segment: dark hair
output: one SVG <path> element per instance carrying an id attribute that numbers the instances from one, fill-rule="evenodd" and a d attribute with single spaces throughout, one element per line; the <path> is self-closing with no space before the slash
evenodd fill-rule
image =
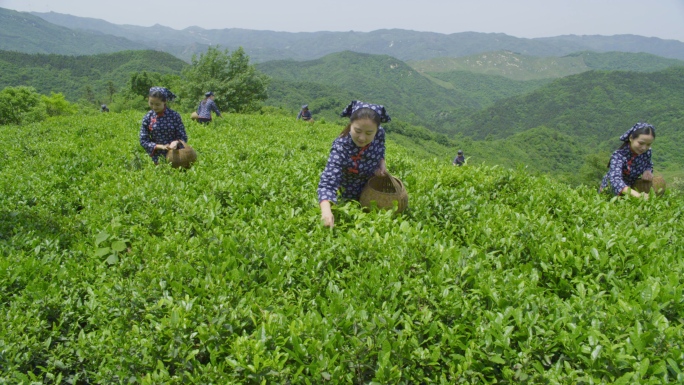
<path id="1" fill-rule="evenodd" d="M 629 139 L 635 139 L 637 138 L 641 135 L 651 135 L 655 139 L 656 135 L 655 130 L 650 126 L 646 125 L 635 130 L 630 134 L 628 140 L 624 141 L 620 148 L 622 149 L 630 145 Z"/>
<path id="2" fill-rule="evenodd" d="M 353 113 L 350 117 L 350 122 L 342 131 L 339 136 L 340 138 L 344 137 L 349 133 L 351 128 L 351 124 L 355 121 L 361 119 L 368 119 L 372 121 L 379 127 L 381 123 L 381 116 L 370 108 L 360 108 Z"/>
<path id="3" fill-rule="evenodd" d="M 167 94 L 161 90 L 150 90 L 149 95 L 147 96 L 160 99 L 163 102 L 167 102 Z"/>

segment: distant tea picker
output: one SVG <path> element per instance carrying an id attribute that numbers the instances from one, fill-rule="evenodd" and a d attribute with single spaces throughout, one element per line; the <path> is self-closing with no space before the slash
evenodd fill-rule
<path id="1" fill-rule="evenodd" d="M 321 175 L 317 191 L 322 220 L 325 226 L 334 227 L 334 218 L 331 208 L 331 203 L 337 203 L 337 191 L 340 190 L 342 199 L 359 200 L 363 189 L 370 178 L 375 175 L 382 176 L 388 175 L 385 160 L 385 131 L 380 123 L 390 122 L 391 118 L 386 112 L 384 106 L 357 101 L 353 101 L 343 110 L 341 117 L 350 117 L 350 122 L 333 142 L 329 157 L 325 168 Z"/>
<path id="2" fill-rule="evenodd" d="M 601 192 L 608 187 L 614 195 L 623 195 L 628 194 L 632 196 L 648 199 L 650 188 L 654 179 L 651 147 L 656 137 L 654 126 L 647 123 L 637 123 L 621 136 L 622 146 L 612 154 L 610 161 L 608 165 L 609 169 L 602 181 L 599 190 Z M 660 186 L 656 186 L 659 191 Z"/>
<path id="3" fill-rule="evenodd" d="M 207 124 L 212 121 L 212 117 L 211 113 L 213 110 L 217 117 L 221 117 L 220 111 L 214 100 L 215 100 L 215 94 L 211 91 L 205 92 L 205 97 L 200 103 L 197 109 L 196 113 L 192 113 L 192 119 L 196 120 L 197 122 Z"/>
<path id="4" fill-rule="evenodd" d="M 309 122 L 313 122 L 312 115 L 312 114 L 307 104 L 303 104 L 305 105 L 302 105 L 301 109 L 297 116 L 297 120 L 301 120 Z"/>
<path id="5" fill-rule="evenodd" d="M 143 118 L 139 136 L 140 144 L 157 165 L 160 156 L 165 157 L 168 151 L 174 149 L 183 147 L 183 143 L 188 140 L 185 128 L 180 115 L 175 111 L 168 108 L 167 103 L 175 99 L 177 96 L 167 89 L 162 87 L 153 87 L 149 89 L 148 102 L 151 109 Z"/>

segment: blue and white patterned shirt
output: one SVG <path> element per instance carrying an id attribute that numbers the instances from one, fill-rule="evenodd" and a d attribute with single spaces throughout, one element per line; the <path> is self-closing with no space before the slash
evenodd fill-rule
<path id="1" fill-rule="evenodd" d="M 350 134 L 334 140 L 326 167 L 321 174 L 317 192 L 319 203 L 325 199 L 337 203 L 337 190 L 340 189 L 342 193 L 342 198 L 358 200 L 365 185 L 378 168 L 385 155 L 385 132 L 383 128 L 379 127 L 375 137 L 371 143 L 362 148 L 358 147 L 353 141 Z"/>
<path id="2" fill-rule="evenodd" d="M 222 116 L 215 102 L 211 99 L 207 99 L 200 102 L 197 111 L 197 113 L 200 118 L 207 119 L 211 119 L 211 111 L 215 112 L 217 116 Z"/>
<path id="3" fill-rule="evenodd" d="M 164 111 L 159 115 L 152 110 L 147 113 L 143 118 L 139 136 L 140 144 L 151 157 L 156 164 L 159 156 L 166 156 L 167 151 L 155 150 L 155 144 L 168 144 L 176 140 L 182 140 L 187 142 L 188 138 L 180 114 L 166 107 Z"/>
<path id="4" fill-rule="evenodd" d="M 302 119 L 306 121 L 310 120 L 312 118 L 312 114 L 310 110 L 307 109 L 306 111 L 302 110 L 301 109 L 297 117 L 297 120 Z"/>
<path id="5" fill-rule="evenodd" d="M 638 155 L 633 153 L 628 145 L 617 150 L 612 154 L 608 171 L 602 181 L 599 191 L 601 191 L 610 184 L 610 186 L 614 195 L 619 195 L 622 190 L 627 186 L 632 187 L 645 171 L 653 171 L 653 166 L 651 157 L 652 155 L 651 149 L 642 154 Z"/>

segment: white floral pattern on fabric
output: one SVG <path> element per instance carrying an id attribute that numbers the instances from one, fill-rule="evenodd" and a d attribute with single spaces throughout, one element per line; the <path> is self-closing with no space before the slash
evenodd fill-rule
<path id="1" fill-rule="evenodd" d="M 327 164 L 321 175 L 317 191 L 319 203 L 324 200 L 328 200 L 337 204 L 337 191 L 341 190 L 341 198 L 358 200 L 366 183 L 374 174 L 380 163 L 385 157 L 385 130 L 380 126 L 375 138 L 367 147 L 361 148 L 354 143 L 349 134 L 342 138 L 337 138 L 333 143 Z M 358 157 L 360 152 L 360 158 L 355 162 L 351 157 Z"/>
<path id="2" fill-rule="evenodd" d="M 153 111 L 149 111 L 143 118 L 139 136 L 139 140 L 141 145 L 156 164 L 158 161 L 159 156 L 166 156 L 166 151 L 155 150 L 155 144 L 168 144 L 176 140 L 182 140 L 187 142 L 188 138 L 180 114 L 166 107 L 162 114 L 158 115 Z"/>
<path id="3" fill-rule="evenodd" d="M 215 112 L 217 116 L 222 116 L 215 102 L 211 99 L 207 99 L 205 103 L 205 101 L 200 102 L 199 107 L 198 105 L 197 113 L 200 118 L 207 119 L 212 119 L 211 110 Z"/>
<path id="4" fill-rule="evenodd" d="M 627 186 L 632 187 L 645 171 L 653 170 L 652 158 L 652 153 L 650 149 L 643 154 L 637 155 L 633 153 L 628 145 L 617 150 L 612 154 L 609 166 L 609 170 L 603 178 L 599 191 L 603 191 L 609 184 L 614 195 L 619 195 L 622 190 Z"/>

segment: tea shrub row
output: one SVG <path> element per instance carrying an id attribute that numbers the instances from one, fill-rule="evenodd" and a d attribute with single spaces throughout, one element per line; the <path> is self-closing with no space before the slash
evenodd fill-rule
<path id="1" fill-rule="evenodd" d="M 452 167 L 448 159 L 418 159 L 388 138 L 388 169 L 406 183 L 411 199 L 407 213 L 363 212 L 354 202 L 334 207 L 337 226 L 332 230 L 321 227 L 315 192 L 332 141 L 340 126 L 298 123 L 291 118 L 267 115 L 229 115 L 206 127 L 187 121 L 190 143 L 199 153 L 199 162 L 188 172 L 153 165 L 137 143 L 140 113 L 110 114 L 99 116 L 54 118 L 31 126 L 0 126 L 4 147 L 0 201 L 0 383 L 190 383 L 375 384 L 584 383 L 658 384 L 684 382 L 683 317 L 684 200 L 677 194 L 647 201 L 608 198 L 588 189 L 575 189 L 526 171 L 482 166 Z"/>

